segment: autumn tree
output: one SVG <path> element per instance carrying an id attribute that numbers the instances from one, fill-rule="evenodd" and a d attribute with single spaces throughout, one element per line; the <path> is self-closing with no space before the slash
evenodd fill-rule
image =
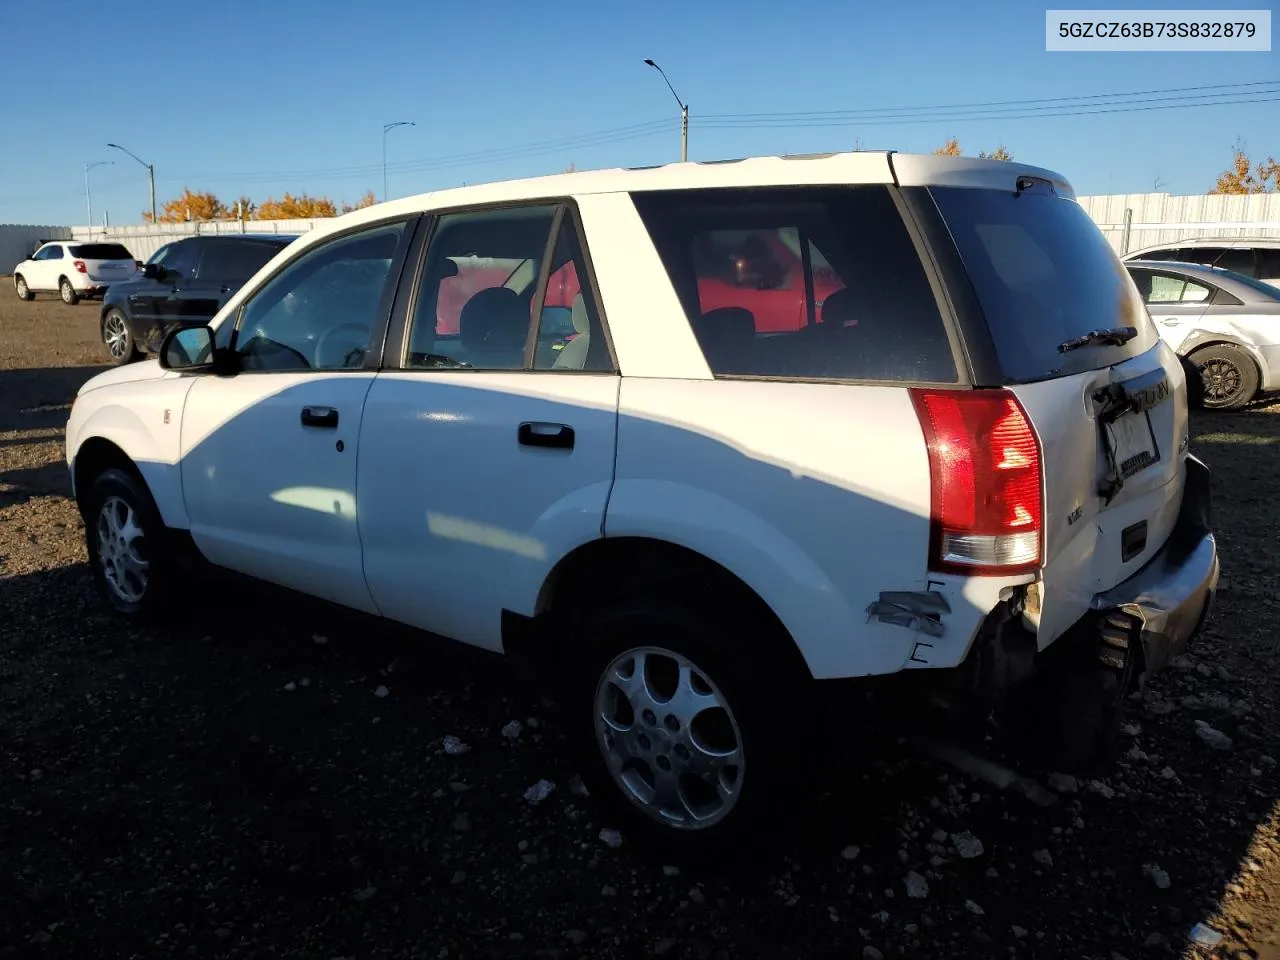
<path id="1" fill-rule="evenodd" d="M 179 197 L 164 202 L 158 214 L 158 221 L 172 223 L 176 222 L 223 219 L 227 216 L 227 209 L 211 192 L 194 192 L 185 186 L 183 192 Z M 143 212 L 144 221 L 151 222 L 151 212 Z"/>
<path id="2" fill-rule="evenodd" d="M 227 206 L 227 218 L 233 220 L 249 220 L 253 218 L 257 205 L 248 197 L 242 195 L 236 202 L 232 203 Z"/>
<path id="3" fill-rule="evenodd" d="M 255 219 L 264 220 L 323 218 L 337 216 L 337 210 L 333 202 L 327 198 L 312 197 L 305 193 L 296 196 L 286 192 L 281 200 L 270 198 L 259 205 L 255 213 Z"/>
<path id="4" fill-rule="evenodd" d="M 957 138 L 952 137 L 941 146 L 933 151 L 934 155 L 951 156 L 962 156 L 962 148 Z M 999 146 L 992 152 L 982 151 L 978 154 L 978 158 L 1010 161 L 1014 157 L 1003 144 Z"/>
<path id="5" fill-rule="evenodd" d="M 1280 165 L 1274 156 L 1268 156 L 1266 160 L 1253 164 L 1239 142 L 1234 149 L 1233 161 L 1231 167 L 1219 175 L 1211 194 L 1250 194 L 1280 191 Z"/>
<path id="6" fill-rule="evenodd" d="M 355 210 L 364 209 L 373 206 L 378 202 L 376 196 L 372 190 L 368 190 L 356 204 L 352 205 L 345 202 L 342 205 L 341 212 L 345 214 Z"/>

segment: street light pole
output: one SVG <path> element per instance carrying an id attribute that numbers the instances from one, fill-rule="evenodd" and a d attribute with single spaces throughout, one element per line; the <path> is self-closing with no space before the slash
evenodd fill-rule
<path id="1" fill-rule="evenodd" d="M 150 195 L 152 222 L 153 224 L 157 223 L 157 214 L 155 188 L 154 167 L 139 158 L 139 157 L 120 145 L 112 143 L 107 143 L 108 147 L 120 150 L 129 156 L 147 169 L 149 178 Z"/>
<path id="2" fill-rule="evenodd" d="M 688 106 L 677 94 L 662 68 L 653 59 L 645 58 L 643 62 L 657 70 L 663 78 L 681 110 L 681 162 L 687 162 L 688 156 L 688 127 L 689 115 Z"/>
<path id="3" fill-rule="evenodd" d="M 114 165 L 114 161 L 96 161 L 94 162 L 86 162 L 85 167 L 85 183 L 87 215 L 87 224 L 92 231 L 93 223 L 89 171 L 93 168 L 102 165 Z"/>
<path id="4" fill-rule="evenodd" d="M 382 159 L 383 185 L 383 203 L 388 199 L 387 176 L 387 135 L 390 130 L 403 126 L 416 126 L 415 122 L 407 121 L 391 122 L 383 125 Z"/>

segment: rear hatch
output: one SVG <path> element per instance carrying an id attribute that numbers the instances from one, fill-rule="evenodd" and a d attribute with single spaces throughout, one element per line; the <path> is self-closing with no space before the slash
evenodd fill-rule
<path id="1" fill-rule="evenodd" d="M 130 278 L 137 268 L 136 260 L 125 246 L 117 243 L 102 242 L 77 244 L 70 247 L 70 252 L 76 263 L 84 263 L 84 272 L 93 282 L 104 283 L 117 282 Z"/>
<path id="2" fill-rule="evenodd" d="M 1044 493 L 1040 646 L 1050 643 L 1089 610 L 1092 598 L 1134 574 L 1160 550 L 1175 525 L 1184 481 L 1188 431 L 1185 376 L 1175 353 L 1160 339 L 1126 269 L 1065 184 L 1052 176 L 1022 175 L 1011 163 L 997 186 L 932 186 L 927 190 L 945 224 L 967 275 L 988 340 L 979 346 L 990 358 L 985 386 L 1006 386 L 1018 398 L 1039 438 L 1042 449 Z"/>

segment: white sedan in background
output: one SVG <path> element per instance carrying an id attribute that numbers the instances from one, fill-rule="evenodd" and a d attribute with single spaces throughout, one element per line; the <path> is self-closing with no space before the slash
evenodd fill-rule
<path id="1" fill-rule="evenodd" d="M 1125 263 L 1163 339 L 1199 374 L 1202 386 L 1198 399 L 1208 409 L 1239 409 L 1264 392 L 1280 390 L 1280 287 L 1218 267 L 1180 262 L 1130 261 Z"/>
<path id="2" fill-rule="evenodd" d="M 102 298 L 112 283 L 128 280 L 140 265 L 127 248 L 118 243 L 96 242 L 52 241 L 44 244 L 28 259 L 18 264 L 13 271 L 15 290 L 20 299 L 32 301 L 37 293 L 57 293 L 66 304 L 73 305 L 83 298 Z"/>

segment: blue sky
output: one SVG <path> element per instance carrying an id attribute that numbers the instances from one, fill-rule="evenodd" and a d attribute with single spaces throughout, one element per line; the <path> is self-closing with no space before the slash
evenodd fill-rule
<path id="1" fill-rule="evenodd" d="M 114 160 L 92 171 L 95 220 L 108 210 L 113 223 L 137 222 L 147 203 L 146 170 L 105 143 L 121 143 L 155 166 L 160 201 L 188 186 L 232 199 L 243 192 L 258 200 L 290 190 L 354 201 L 367 189 L 381 194 L 382 124 L 415 121 L 388 136 L 391 196 L 492 179 L 679 159 L 678 107 L 645 56 L 657 59 L 691 109 L 690 159 L 880 147 L 927 152 L 954 134 L 969 153 L 1005 143 L 1016 158 L 1063 171 L 1081 194 L 1149 191 L 1206 192 L 1241 137 L 1254 154 L 1280 153 L 1280 101 L 1095 115 L 961 120 L 954 110 L 923 116 L 911 109 L 1280 80 L 1280 53 L 1046 53 L 1043 5 L 1023 2 L 871 4 L 850 0 L 695 2 L 688 0 L 434 3 L 387 0 L 361 7 L 338 0 L 141 3 L 28 4 L 20 14 L 22 42 L 8 43 L 1 61 L 0 222 L 81 223 L 85 220 L 84 163 Z M 864 122 L 794 128 L 729 126 L 716 115 L 903 108 L 912 123 Z"/>

